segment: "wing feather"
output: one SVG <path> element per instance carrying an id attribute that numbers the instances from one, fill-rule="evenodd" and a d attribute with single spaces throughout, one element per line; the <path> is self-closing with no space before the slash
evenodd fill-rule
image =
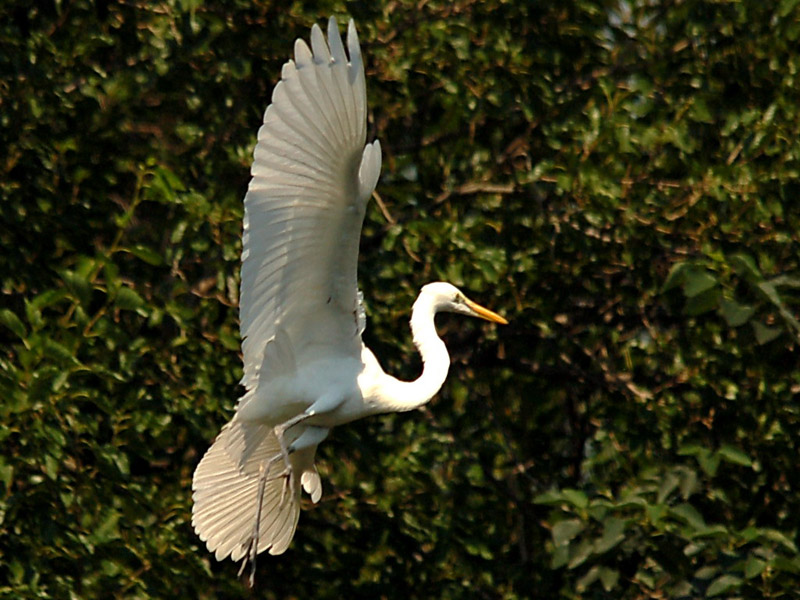
<path id="1" fill-rule="evenodd" d="M 260 127 L 245 205 L 240 305 L 240 326 L 243 339 L 244 373 L 242 382 L 249 390 L 257 385 L 265 348 L 279 330 L 284 331 L 296 357 L 300 358 L 307 348 L 330 348 L 333 353 L 360 356 L 359 303 L 357 285 L 357 252 L 366 203 L 372 193 L 380 170 L 380 147 L 378 143 L 366 145 L 366 96 L 362 57 L 353 21 L 349 23 L 345 47 L 334 19 L 328 20 L 327 42 L 321 28 L 315 24 L 311 32 L 311 48 L 302 39 L 295 42 L 294 55 L 284 66 Z M 273 541 L 279 549 L 283 538 L 277 533 L 290 534 L 295 515 L 286 513 L 280 522 L 262 524 L 274 531 Z"/>
<path id="2" fill-rule="evenodd" d="M 320 27 L 316 23 L 312 30 L 312 49 L 314 53 L 314 65 L 324 68 L 303 70 L 300 74 L 301 82 L 308 82 L 315 81 L 317 88 L 326 98 L 333 110 L 325 112 L 329 117 L 330 123 L 334 129 L 334 134 L 345 140 L 349 137 L 350 129 L 347 125 L 348 121 L 344 115 L 345 111 L 341 100 L 342 96 L 334 80 L 334 72 L 338 66 L 346 64 L 346 60 L 337 63 L 326 44 Z M 334 34 L 332 38 L 329 37 L 329 43 L 333 45 L 339 36 L 338 29 L 334 21 Z"/>
<path id="3" fill-rule="evenodd" d="M 248 426 L 235 420 L 225 427 L 199 464 L 193 479 L 193 506 L 192 523 L 199 536 L 219 561 L 230 555 L 235 562 L 243 558 L 249 548 L 258 507 L 259 472 L 255 465 L 279 452 L 279 446 L 272 429 L 262 426 Z M 282 502 L 283 480 L 279 478 L 266 482 L 260 519 L 258 553 L 268 549 L 274 555 L 284 551 L 292 537 L 299 517 L 299 503 L 300 483 L 296 482 L 286 501 Z M 303 463 L 297 463 L 298 472 L 302 472 L 308 467 Z"/>

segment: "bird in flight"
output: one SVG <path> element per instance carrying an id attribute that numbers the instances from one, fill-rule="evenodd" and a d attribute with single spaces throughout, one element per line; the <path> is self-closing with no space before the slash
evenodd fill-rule
<path id="1" fill-rule="evenodd" d="M 426 404 L 443 386 L 450 364 L 448 353 L 433 324 L 436 312 L 449 311 L 505 324 L 506 319 L 472 301 L 450 283 L 438 282 L 425 285 L 414 303 L 411 318 L 412 338 L 424 362 L 423 374 L 413 382 L 401 381 L 385 373 L 373 353 L 361 342 L 366 320 L 357 283 L 357 256 L 366 205 L 375 188 L 381 168 L 380 142 L 366 143 L 366 91 L 362 57 L 354 22 L 350 21 L 344 46 L 335 19 L 330 17 L 326 39 L 318 24 L 311 29 L 311 48 L 300 38 L 294 44 L 294 58 L 284 65 L 258 133 L 249 187 L 245 197 L 240 302 L 240 322 L 244 371 L 241 382 L 245 389 L 232 420 L 223 428 L 194 471 L 192 526 L 218 560 L 251 561 L 250 584 L 254 582 L 256 554 L 266 551 L 274 555 L 285 552 L 298 524 L 301 488 L 315 504 L 321 497 L 321 480 L 314 463 L 316 449 L 333 427 L 371 415 L 410 410 Z"/>

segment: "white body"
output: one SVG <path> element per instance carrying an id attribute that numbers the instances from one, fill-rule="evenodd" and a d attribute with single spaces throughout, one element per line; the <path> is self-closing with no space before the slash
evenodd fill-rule
<path id="1" fill-rule="evenodd" d="M 414 341 L 424 360 L 424 374 L 414 382 L 402 382 L 384 373 L 373 354 L 360 339 L 366 322 L 356 282 L 358 245 L 366 205 L 378 180 L 381 163 L 380 143 L 366 144 L 366 96 L 362 60 L 354 23 L 350 21 L 347 37 L 348 59 L 334 19 L 329 19 L 327 43 L 318 25 L 311 30 L 311 49 L 299 39 L 295 45 L 295 60 L 286 63 L 259 133 L 245 206 L 240 307 L 245 392 L 230 423 L 226 425 L 199 464 L 193 477 L 193 527 L 218 559 L 255 557 L 258 552 L 283 553 L 292 539 L 298 519 L 301 486 L 316 503 L 321 495 L 321 482 L 313 463 L 316 447 L 334 426 L 377 413 L 410 410 L 428 402 L 443 384 L 449 367 L 449 355 L 435 331 L 433 316 L 442 309 L 502 322 L 503 318 L 469 301 L 452 284 L 435 283 L 425 286 L 414 305 L 411 322 Z"/>
<path id="2" fill-rule="evenodd" d="M 370 350 L 364 347 L 363 352 L 368 364 L 351 357 L 335 357 L 321 358 L 307 363 L 290 375 L 277 377 L 268 388 L 252 396 L 238 408 L 236 418 L 241 420 L 262 422 L 274 427 L 305 411 L 317 400 L 331 393 L 341 397 L 341 403 L 329 411 L 310 417 L 295 427 L 300 430 L 307 426 L 331 428 L 380 411 L 373 383 L 376 379 L 374 369 L 378 365 Z"/>

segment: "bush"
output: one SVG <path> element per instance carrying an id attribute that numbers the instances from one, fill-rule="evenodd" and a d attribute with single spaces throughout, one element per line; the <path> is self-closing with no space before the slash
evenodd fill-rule
<path id="1" fill-rule="evenodd" d="M 242 203 L 256 130 L 293 41 L 330 14 L 355 17 L 366 57 L 372 133 L 384 147 L 384 171 L 366 219 L 359 272 L 370 318 L 365 338 L 389 372 L 411 379 L 419 370 L 405 321 L 418 286 L 445 278 L 510 318 L 503 329 L 440 318 L 455 363 L 443 392 L 421 413 L 374 418 L 339 428 L 319 450 L 325 493 L 320 505 L 303 513 L 296 538 L 286 555 L 260 559 L 259 593 L 272 598 L 589 598 L 787 597 L 799 587 L 798 492 L 800 289 L 798 184 L 800 125 L 797 100 L 800 22 L 797 2 L 471 2 L 267 3 L 166 0 L 149 3 L 71 2 L 9 3 L 0 10 L 1 194 L 0 429 L 0 592 L 6 597 L 240 597 L 248 594 L 232 562 L 216 563 L 190 529 L 191 474 L 203 452 L 232 412 L 241 388 L 237 313 Z"/>

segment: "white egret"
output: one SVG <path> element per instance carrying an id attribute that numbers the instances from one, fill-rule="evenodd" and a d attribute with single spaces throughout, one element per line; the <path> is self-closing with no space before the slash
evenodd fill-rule
<path id="1" fill-rule="evenodd" d="M 412 336 L 424 363 L 422 376 L 410 383 L 388 376 L 360 339 L 366 323 L 357 285 L 357 255 L 365 208 L 378 180 L 382 153 L 378 140 L 366 145 L 366 96 L 363 63 L 354 22 L 350 20 L 346 39 L 348 59 L 335 19 L 329 19 L 327 43 L 319 26 L 311 28 L 311 50 L 300 38 L 295 42 L 294 59 L 285 64 L 259 131 L 249 187 L 245 199 L 240 311 L 245 392 L 233 417 L 199 463 L 193 477 L 193 527 L 217 559 L 252 560 L 262 551 L 283 554 L 293 537 L 298 519 L 301 487 L 316 504 L 321 495 L 321 481 L 314 464 L 315 450 L 332 427 L 373 414 L 410 410 L 426 404 L 443 385 L 451 361 L 434 325 L 434 314 L 444 310 L 506 324 L 505 318 L 474 303 L 450 283 L 438 282 L 424 286 L 414 304 L 411 319 Z"/>

